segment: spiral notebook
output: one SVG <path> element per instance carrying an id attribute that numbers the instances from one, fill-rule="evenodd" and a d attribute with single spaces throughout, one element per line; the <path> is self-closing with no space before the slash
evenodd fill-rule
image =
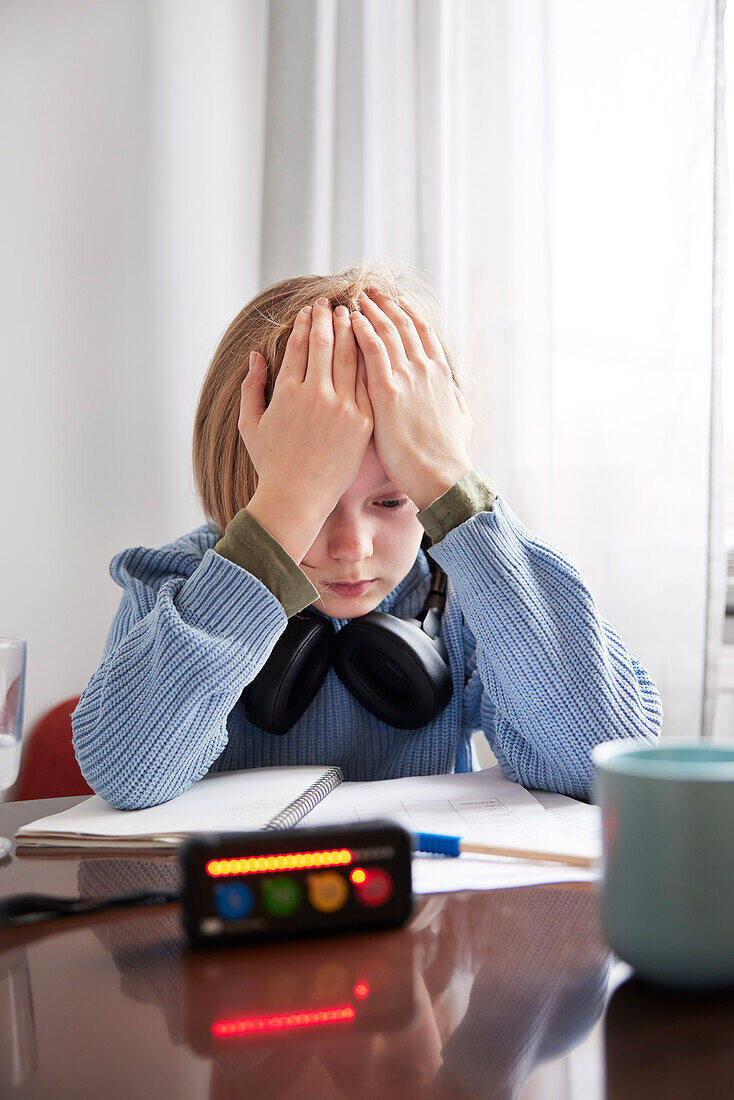
<path id="1" fill-rule="evenodd" d="M 250 831 L 289 828 L 295 825 L 343 781 L 342 772 L 338 766 L 261 768 L 206 776 L 181 795 L 165 803 L 137 810 L 118 810 L 96 795 L 69 809 L 22 826 L 16 832 L 16 848 L 85 848 L 144 851 L 172 851 L 187 838 L 201 833 Z"/>

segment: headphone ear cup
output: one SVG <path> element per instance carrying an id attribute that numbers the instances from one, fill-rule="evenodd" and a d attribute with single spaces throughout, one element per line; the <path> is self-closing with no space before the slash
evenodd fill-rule
<path id="1" fill-rule="evenodd" d="M 285 630 L 276 643 L 267 661 L 256 677 L 243 691 L 246 716 L 251 723 L 267 732 L 280 735 L 288 732 L 302 715 L 313 700 L 326 677 L 330 661 L 330 644 L 334 634 L 333 625 L 318 616 L 301 614 L 290 619 Z"/>
<path id="2" fill-rule="evenodd" d="M 403 729 L 416 729 L 426 725 L 446 708 L 454 691 L 446 648 L 441 638 L 430 639 L 416 619 L 396 617 L 383 612 L 373 611 L 348 623 L 337 632 L 331 641 L 331 660 L 336 673 L 347 688 L 368 711 L 389 725 Z"/>

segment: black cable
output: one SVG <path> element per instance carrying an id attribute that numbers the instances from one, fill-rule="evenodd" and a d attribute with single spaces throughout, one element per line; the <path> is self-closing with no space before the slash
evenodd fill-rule
<path id="1" fill-rule="evenodd" d="M 24 925 L 40 921 L 96 912 L 117 908 L 142 907 L 180 900 L 180 894 L 176 891 L 155 891 L 143 890 L 125 894 L 102 898 L 67 898 L 49 895 L 32 893 L 15 895 L 0 900 L 0 928 Z"/>

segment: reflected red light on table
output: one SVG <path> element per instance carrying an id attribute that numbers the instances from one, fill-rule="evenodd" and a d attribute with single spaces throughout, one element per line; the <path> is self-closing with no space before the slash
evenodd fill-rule
<path id="1" fill-rule="evenodd" d="M 212 1025 L 212 1035 L 223 1038 L 251 1034 L 259 1034 L 321 1024 L 344 1022 L 355 1018 L 355 1008 L 349 1004 L 332 1008 L 266 1016 L 240 1018 L 236 1019 L 217 1021 Z"/>
<path id="2" fill-rule="evenodd" d="M 365 982 L 360 982 L 355 985 L 354 990 L 354 996 L 358 998 L 362 999 L 368 996 L 369 992 L 369 987 Z"/>

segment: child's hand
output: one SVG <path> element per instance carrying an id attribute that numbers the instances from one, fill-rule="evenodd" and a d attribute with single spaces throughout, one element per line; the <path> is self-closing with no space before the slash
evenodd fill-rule
<path id="1" fill-rule="evenodd" d="M 288 536 L 281 538 L 287 522 L 289 536 L 300 530 L 304 538 L 312 536 L 301 549 L 305 553 L 331 511 L 358 473 L 373 430 L 373 417 L 360 358 L 346 307 L 339 307 L 333 315 L 327 298 L 318 299 L 310 313 L 301 311 L 295 320 L 269 406 L 265 404 L 266 363 L 260 354 L 242 382 L 239 429 L 258 476 L 258 487 L 248 509 L 290 551 Z"/>
<path id="2" fill-rule="evenodd" d="M 368 391 L 374 414 L 374 435 L 376 452 L 388 476 L 422 511 L 473 467 L 468 454 L 473 424 L 464 396 L 456 386 L 439 340 L 430 325 L 420 316 L 413 317 L 387 295 L 371 290 L 371 298 L 361 294 L 358 299 L 362 314 L 355 312 L 351 316 L 354 331 L 364 358 Z"/>

